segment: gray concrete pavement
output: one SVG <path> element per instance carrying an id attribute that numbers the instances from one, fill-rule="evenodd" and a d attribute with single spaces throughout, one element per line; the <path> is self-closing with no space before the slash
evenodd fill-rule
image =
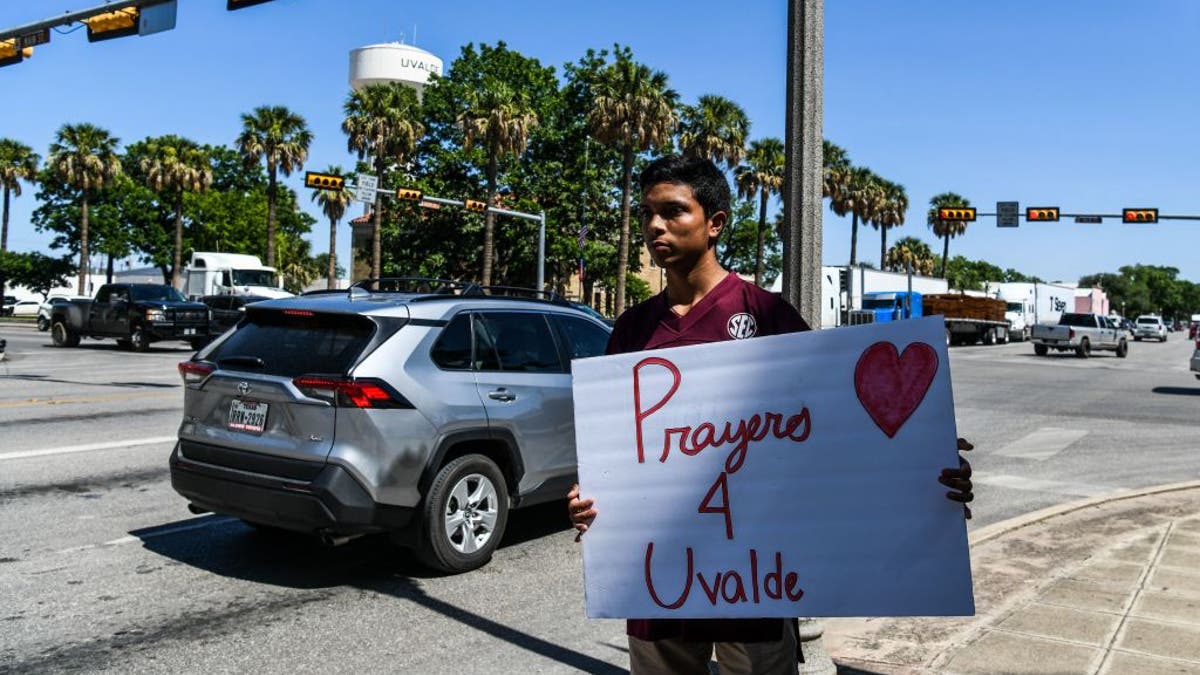
<path id="1" fill-rule="evenodd" d="M 826 645 L 844 673 L 1049 674 L 1200 674 L 1200 481 L 1110 498 L 1094 499 L 1016 518 L 973 533 L 971 551 L 977 609 L 976 617 L 949 619 L 840 619 L 827 622 Z"/>

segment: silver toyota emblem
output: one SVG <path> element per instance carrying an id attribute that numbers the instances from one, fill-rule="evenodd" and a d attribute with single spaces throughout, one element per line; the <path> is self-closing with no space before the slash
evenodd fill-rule
<path id="1" fill-rule="evenodd" d="M 238 383 L 237 388 L 238 393 L 242 395 L 248 395 L 252 390 L 252 386 L 247 382 L 243 381 Z"/>

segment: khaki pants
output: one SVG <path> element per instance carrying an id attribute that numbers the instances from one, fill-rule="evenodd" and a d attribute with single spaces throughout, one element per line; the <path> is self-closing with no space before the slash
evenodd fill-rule
<path id="1" fill-rule="evenodd" d="M 630 636 L 628 640 L 630 649 L 631 675 L 710 675 L 709 662 L 715 652 L 720 675 L 794 675 L 798 673 L 795 634 L 790 624 L 783 629 L 783 636 L 779 641 L 746 643 L 736 642 L 696 642 L 673 639 L 646 641 Z"/>

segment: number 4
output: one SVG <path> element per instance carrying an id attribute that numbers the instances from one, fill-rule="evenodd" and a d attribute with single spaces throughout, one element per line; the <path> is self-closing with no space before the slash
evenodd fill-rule
<path id="1" fill-rule="evenodd" d="M 733 529 L 729 503 L 726 472 L 722 472 L 714 482 L 698 507 L 698 513 L 720 513 L 724 515 L 726 535 L 727 539 L 733 540 Z M 719 488 L 720 492 L 720 501 L 719 505 L 713 505 L 712 501 Z"/>

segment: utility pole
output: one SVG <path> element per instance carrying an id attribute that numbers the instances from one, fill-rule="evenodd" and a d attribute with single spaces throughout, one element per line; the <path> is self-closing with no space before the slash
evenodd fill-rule
<path id="1" fill-rule="evenodd" d="M 820 328 L 822 229 L 821 220 L 822 152 L 823 0 L 788 0 L 786 151 L 785 183 L 783 192 L 784 206 L 783 297 L 796 307 L 812 328 Z"/>
<path id="2" fill-rule="evenodd" d="M 784 201 L 783 297 L 795 307 L 812 328 L 819 329 L 821 318 L 821 268 L 822 240 L 821 207 L 822 165 L 823 0 L 788 0 L 786 146 Z M 836 667 L 824 648 L 822 640 L 823 625 L 814 619 L 800 619 L 798 633 L 805 660 L 799 672 L 806 675 L 835 675 Z"/>

